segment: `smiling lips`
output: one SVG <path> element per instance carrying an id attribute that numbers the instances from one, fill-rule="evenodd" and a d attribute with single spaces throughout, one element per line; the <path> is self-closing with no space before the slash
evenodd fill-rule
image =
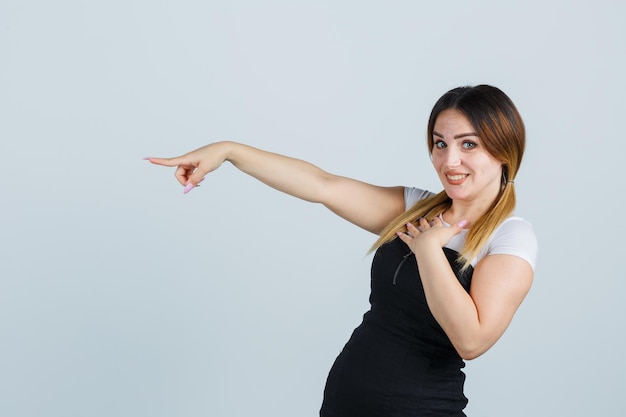
<path id="1" fill-rule="evenodd" d="M 463 182 L 463 180 L 469 176 L 469 174 L 447 174 L 446 177 L 449 183 L 454 184 L 459 184 Z"/>

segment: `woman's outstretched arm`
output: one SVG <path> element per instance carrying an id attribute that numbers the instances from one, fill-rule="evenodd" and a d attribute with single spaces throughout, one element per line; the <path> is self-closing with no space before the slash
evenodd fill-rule
<path id="1" fill-rule="evenodd" d="M 331 174 L 306 161 L 277 154 L 234 142 L 225 141 L 210 144 L 178 157 L 172 158 L 145 158 L 154 164 L 172 167 L 177 167 L 175 174 L 178 180 L 188 191 L 199 183 L 206 175 L 219 167 L 223 162 L 228 161 L 240 170 L 273 188 L 303 200 L 322 204 L 341 217 L 364 229 L 377 234 L 394 218 L 405 210 L 404 187 L 380 187 L 349 178 Z"/>

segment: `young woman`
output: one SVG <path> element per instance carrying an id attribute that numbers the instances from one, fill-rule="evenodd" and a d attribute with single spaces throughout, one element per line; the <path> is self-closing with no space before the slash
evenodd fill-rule
<path id="1" fill-rule="evenodd" d="M 531 286 L 537 254 L 537 243 L 531 224 L 513 214 L 515 203 L 514 180 L 520 166 L 525 146 L 525 131 L 522 119 L 511 100 L 499 89 L 486 85 L 455 88 L 442 96 L 433 107 L 428 124 L 427 139 L 433 165 L 444 189 L 436 194 L 421 189 L 404 187 L 381 187 L 330 174 L 306 162 L 232 142 L 214 143 L 176 158 L 147 158 L 154 164 L 177 167 L 176 177 L 187 193 L 208 174 L 227 160 L 244 172 L 274 188 L 304 200 L 323 204 L 339 216 L 379 236 L 373 247 L 371 307 L 336 360 L 329 374 L 320 415 L 326 417 L 463 416 L 467 400 L 463 393 L 464 361 L 475 358 L 489 349 L 504 332 Z"/>

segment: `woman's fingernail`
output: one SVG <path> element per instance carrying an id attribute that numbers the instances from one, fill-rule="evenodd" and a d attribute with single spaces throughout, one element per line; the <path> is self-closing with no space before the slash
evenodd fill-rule
<path id="1" fill-rule="evenodd" d="M 184 194 L 186 194 L 194 188 L 194 186 L 190 181 L 185 187 L 183 191 Z"/>
<path id="2" fill-rule="evenodd" d="M 458 227 L 462 228 L 468 223 L 467 220 L 463 219 L 464 220 L 459 221 L 457 224 Z"/>

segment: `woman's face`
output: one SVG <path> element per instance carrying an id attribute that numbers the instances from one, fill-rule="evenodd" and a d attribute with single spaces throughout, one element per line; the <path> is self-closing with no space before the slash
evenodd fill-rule
<path id="1" fill-rule="evenodd" d="M 502 174 L 502 163 L 487 152 L 468 119 L 461 113 L 452 109 L 448 109 L 439 114 L 434 124 L 432 158 L 433 165 L 447 194 L 452 200 L 469 202 L 478 201 L 485 203 L 491 203 L 497 196 L 500 191 Z"/>

